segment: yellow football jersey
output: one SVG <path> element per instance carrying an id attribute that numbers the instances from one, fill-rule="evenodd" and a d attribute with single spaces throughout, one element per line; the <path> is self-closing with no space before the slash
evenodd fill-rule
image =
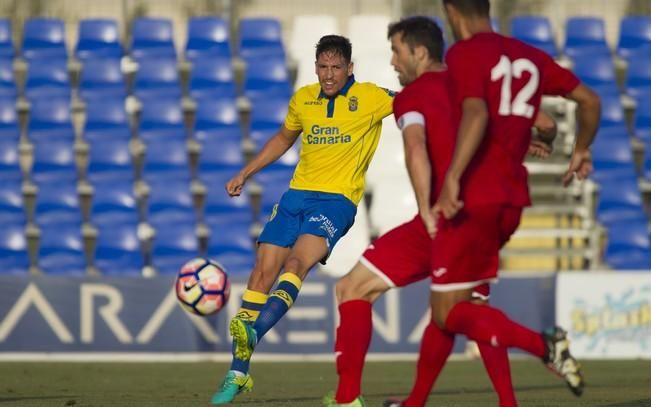
<path id="1" fill-rule="evenodd" d="M 318 83 L 302 87 L 291 98 L 285 123 L 285 127 L 290 130 L 302 130 L 302 144 L 299 160 L 289 188 L 342 194 L 356 204 L 362 199 L 365 182 L 365 175 L 378 143 L 382 127 L 382 119 L 392 113 L 392 104 L 394 93 L 371 83 L 358 83 L 351 77 L 337 96 L 329 99 L 322 92 Z"/>

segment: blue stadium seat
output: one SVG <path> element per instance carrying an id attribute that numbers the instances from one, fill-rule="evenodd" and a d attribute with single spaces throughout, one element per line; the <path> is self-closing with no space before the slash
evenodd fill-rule
<path id="1" fill-rule="evenodd" d="M 97 226 L 104 226 L 109 227 L 113 225 L 125 223 L 138 223 L 138 210 L 131 177 L 124 179 L 104 179 L 93 183 L 93 192 L 91 214 L 91 223 Z"/>
<path id="2" fill-rule="evenodd" d="M 600 95 L 601 103 L 601 111 L 600 128 L 613 127 L 625 127 L 626 125 L 623 105 L 619 96 L 619 95 L 606 94 L 604 95 Z"/>
<path id="3" fill-rule="evenodd" d="M 173 140 L 177 141 L 186 140 L 186 131 L 181 103 L 179 99 L 159 99 L 149 101 L 143 105 L 140 119 L 138 136 L 144 143 L 156 142 L 164 140 Z"/>
<path id="4" fill-rule="evenodd" d="M 627 16 L 621 19 L 617 51 L 618 55 L 629 60 L 641 48 L 651 46 L 651 17 L 647 16 Z"/>
<path id="5" fill-rule="evenodd" d="M 70 99 L 60 98 L 51 98 L 49 99 L 41 99 L 33 101 L 31 105 L 28 126 L 28 137 L 33 143 L 48 142 L 67 142 L 72 144 L 75 138 L 74 129 L 72 123 L 72 117 L 70 103 Z"/>
<path id="6" fill-rule="evenodd" d="M 232 64 L 230 58 L 216 57 L 204 57 L 194 61 L 192 67 L 190 78 L 189 93 L 192 98 L 196 100 L 202 100 L 206 98 L 236 98 L 236 89 Z"/>
<path id="7" fill-rule="evenodd" d="M 651 53 L 647 54 L 637 55 L 629 60 L 625 86 L 626 91 L 628 95 L 635 97 L 639 95 L 651 93 Z"/>
<path id="8" fill-rule="evenodd" d="M 86 260 L 84 256 L 83 243 L 80 224 L 52 224 L 50 225 L 40 225 L 39 254 L 38 261 L 39 267 L 45 274 L 78 275 L 83 275 L 86 271 Z"/>
<path id="9" fill-rule="evenodd" d="M 240 142 L 232 139 L 227 139 L 209 138 L 202 141 L 202 147 L 199 159 L 198 171 L 202 179 L 209 179 L 213 173 L 219 173 L 225 171 L 230 172 L 233 176 L 245 164 L 244 157 Z"/>
<path id="10" fill-rule="evenodd" d="M 449 48 L 449 44 L 450 44 L 447 37 L 447 31 L 445 21 L 442 17 L 438 16 L 433 16 L 431 17 L 441 30 L 442 32 L 444 44 L 444 51 L 445 51 Z"/>
<path id="11" fill-rule="evenodd" d="M 150 187 L 150 192 L 147 201 L 148 201 L 147 222 L 156 228 L 162 224 L 192 224 L 194 228 L 196 221 L 196 214 L 194 209 L 192 196 L 189 183 L 182 181 L 161 179 L 149 183 Z"/>
<path id="12" fill-rule="evenodd" d="M 635 175 L 627 177 L 621 177 L 601 180 L 599 184 L 600 188 L 599 193 L 599 200 L 597 208 L 597 219 L 605 225 L 609 226 L 618 222 L 630 219 L 638 220 L 642 218 L 646 219 L 644 212 L 642 199 L 638 184 L 637 177 Z"/>
<path id="13" fill-rule="evenodd" d="M 147 146 L 144 158 L 143 169 L 143 177 L 147 182 L 159 180 L 163 181 L 168 180 L 182 180 L 189 183 L 190 175 L 190 168 L 185 140 L 167 140 L 164 142 L 151 142 Z"/>
<path id="14" fill-rule="evenodd" d="M 24 207 L 24 203 L 22 191 L 22 183 L 20 179 L 10 179 L 0 178 L 0 224 L 4 225 L 10 223 L 25 223 L 26 219 Z"/>
<path id="15" fill-rule="evenodd" d="M 86 140 L 92 144 L 96 142 L 107 141 L 115 141 L 128 142 L 131 137 L 129 118 L 126 111 L 123 99 L 106 99 L 97 99 L 91 100 L 86 103 L 86 117 L 83 135 Z"/>
<path id="16" fill-rule="evenodd" d="M 66 60 L 62 59 L 48 59 L 46 63 L 32 63 L 28 65 L 25 87 L 25 96 L 31 100 L 40 100 L 52 98 L 71 98 L 71 88 Z"/>
<path id="17" fill-rule="evenodd" d="M 34 160 L 31 175 L 32 179 L 38 183 L 65 182 L 75 182 L 77 178 L 75 160 L 75 156 L 72 144 L 67 142 L 40 142 L 34 145 Z"/>
<path id="18" fill-rule="evenodd" d="M 622 220 L 608 226 L 608 242 L 604 257 L 605 261 L 612 267 L 619 270 L 630 270 L 647 269 L 651 268 L 651 245 L 647 223 L 648 219 L 645 217 L 640 219 Z"/>
<path id="19" fill-rule="evenodd" d="M 293 147 L 277 161 L 268 166 L 254 176 L 255 181 L 263 187 L 261 199 L 261 207 L 260 220 L 266 220 L 271 213 L 273 206 L 278 203 L 282 195 L 289 187 L 289 182 L 291 181 L 295 167 L 298 161 L 299 152 L 297 147 Z"/>
<path id="20" fill-rule="evenodd" d="M 260 99 L 252 106 L 251 115 L 250 139 L 255 142 L 258 149 L 262 147 L 270 137 L 278 131 L 284 123 L 287 113 L 289 98 L 271 98 L 269 99 Z"/>
<path id="21" fill-rule="evenodd" d="M 84 19 L 79 22 L 79 29 L 78 40 L 75 51 L 76 58 L 83 61 L 91 59 L 102 58 L 120 58 L 123 54 L 123 50 L 120 43 L 118 27 L 116 21 L 112 19 Z"/>
<path id="22" fill-rule="evenodd" d="M 133 165 L 130 150 L 127 142 L 122 140 L 99 140 L 92 143 L 90 147 L 88 170 L 88 178 L 92 185 L 98 182 L 108 182 L 128 180 L 130 183 L 133 179 Z"/>
<path id="23" fill-rule="evenodd" d="M 0 179 L 7 180 L 20 180 L 22 176 L 19 161 L 18 143 L 13 140 L 7 139 L 2 139 L 0 142 Z"/>
<path id="24" fill-rule="evenodd" d="M 15 80 L 13 64 L 13 59 L 0 59 L 0 97 L 5 98 L 16 98 L 17 94 L 16 82 Z"/>
<path id="25" fill-rule="evenodd" d="M 48 63 L 53 59 L 67 59 L 67 52 L 65 42 L 65 29 L 63 20 L 52 18 L 39 18 L 29 18 L 25 21 L 23 33 L 22 56 L 28 60 L 43 59 L 48 59 Z"/>
<path id="26" fill-rule="evenodd" d="M 77 188 L 76 184 L 72 182 L 65 182 L 49 183 L 38 183 L 38 190 L 36 199 L 35 214 L 36 223 L 40 226 L 47 225 L 63 225 L 68 224 L 81 225 L 82 219 Z"/>
<path id="27" fill-rule="evenodd" d="M 12 97 L 0 97 L 0 143 L 13 143 L 18 144 L 20 136 L 20 132 L 18 120 L 18 114 L 16 108 L 16 99 Z"/>
<path id="28" fill-rule="evenodd" d="M 168 58 L 160 58 L 156 59 L 144 59 L 139 62 L 135 78 L 134 89 L 134 95 L 139 99 L 148 101 L 159 98 L 180 99 L 182 96 L 181 87 L 176 59 Z"/>
<path id="29" fill-rule="evenodd" d="M 159 272 L 165 274 L 174 274 L 189 260 L 199 255 L 198 240 L 195 233 L 195 225 L 191 224 L 183 224 L 165 223 L 157 226 L 153 247 L 153 263 Z"/>
<path id="30" fill-rule="evenodd" d="M 235 99 L 203 99 L 198 105 L 195 118 L 194 133 L 195 139 L 201 142 L 209 139 L 226 140 L 238 142 L 242 142 L 242 134 L 240 126 L 239 113 Z"/>
<path id="31" fill-rule="evenodd" d="M 95 257 L 95 265 L 101 273 L 108 275 L 138 275 L 142 273 L 142 269 L 144 265 L 140 242 L 137 235 L 137 223 L 116 223 L 112 225 L 107 224 L 103 226 L 98 227 L 97 242 Z"/>
<path id="32" fill-rule="evenodd" d="M 185 49 L 185 59 L 195 62 L 201 59 L 210 58 L 216 56 L 231 59 L 230 38 L 230 30 L 228 22 L 222 18 L 213 16 L 191 17 L 188 22 L 188 38 Z"/>
<path id="33" fill-rule="evenodd" d="M 635 176 L 635 171 L 632 148 L 626 127 L 622 125 L 618 127 L 605 128 L 601 128 L 593 144 L 592 152 L 594 169 L 596 174 L 599 179 L 616 177 L 621 176 Z"/>
<path id="34" fill-rule="evenodd" d="M 569 17 L 566 23 L 566 38 L 564 51 L 570 58 L 574 58 L 580 55 L 590 55 L 594 54 L 605 55 L 611 55 L 606 41 L 605 30 L 605 25 L 603 19 L 599 17 Z"/>
<path id="35" fill-rule="evenodd" d="M 14 57 L 14 50 L 12 30 L 11 23 L 8 19 L 0 19 L 0 59 L 5 60 L 12 60 Z"/>
<path id="36" fill-rule="evenodd" d="M 544 51 L 554 58 L 558 57 L 558 51 L 554 39 L 554 35 L 550 21 L 546 16 L 535 16 L 514 16 L 511 21 L 511 35 L 516 38 L 524 42 L 534 46 Z"/>
<path id="37" fill-rule="evenodd" d="M 132 41 L 130 51 L 132 57 L 139 61 L 143 59 L 156 58 L 161 58 L 176 59 L 176 53 L 173 41 L 173 34 L 172 21 L 168 19 L 158 18 L 136 18 L 133 23 L 132 30 Z"/>
<path id="38" fill-rule="evenodd" d="M 277 58 L 285 58 L 284 48 L 282 42 L 282 32 L 280 22 L 274 18 L 244 18 L 240 20 L 239 29 L 239 55 L 246 60 L 257 58 L 257 59 L 270 57 Z"/>
<path id="39" fill-rule="evenodd" d="M 491 16 L 491 26 L 494 32 L 500 33 L 501 31 L 500 23 L 497 17 L 493 16 Z"/>
<path id="40" fill-rule="evenodd" d="M 613 253 L 607 251 L 605 254 L 605 260 L 614 270 L 631 271 L 639 270 L 642 271 L 648 271 L 651 267 L 651 251 L 645 249 L 641 250 L 629 249 L 630 250 L 617 251 Z"/>
<path id="41" fill-rule="evenodd" d="M 620 91 L 618 87 L 613 60 L 609 55 L 600 54 L 594 55 L 584 55 L 582 54 L 573 59 L 573 69 L 575 74 L 587 85 L 602 95 L 610 94 L 611 95 L 619 95 Z"/>
<path id="42" fill-rule="evenodd" d="M 634 130 L 635 136 L 639 138 L 649 145 L 648 143 L 651 142 L 651 93 L 640 95 L 636 98 L 636 105 L 634 123 Z"/>
<path id="43" fill-rule="evenodd" d="M 127 91 L 125 78 L 122 72 L 119 59 L 111 58 L 104 58 L 100 59 L 91 59 L 84 61 L 81 72 L 79 87 L 79 93 L 82 99 L 86 101 L 97 99 L 103 100 L 108 98 L 113 99 L 121 98 L 122 99 L 126 98 Z"/>
<path id="44" fill-rule="evenodd" d="M 0 229 L 0 273 L 5 274 L 27 274 L 29 266 L 29 262 L 27 248 L 27 241 L 25 235 L 25 225 L 19 222 L 11 223 L 3 223 L 3 225 Z"/>
<path id="45" fill-rule="evenodd" d="M 285 97 L 289 99 L 292 93 L 292 88 L 286 63 L 284 59 L 270 58 L 249 60 L 246 70 L 244 85 L 244 94 L 247 98 L 252 99 L 255 105 L 257 99 L 275 97 Z"/>
<path id="46" fill-rule="evenodd" d="M 204 220 L 206 224 L 212 227 L 216 227 L 232 223 L 245 224 L 249 227 L 253 221 L 253 215 L 251 205 L 248 196 L 245 191 L 242 195 L 235 197 L 230 197 L 223 187 L 208 188 L 205 199 L 204 216 Z"/>
<path id="47" fill-rule="evenodd" d="M 244 274 L 250 272 L 254 266 L 255 258 L 255 248 L 250 233 L 250 223 L 230 223 L 222 225 L 215 225 L 211 229 L 208 251 L 209 257 L 214 259 L 224 266 L 227 272 L 235 274 Z"/>

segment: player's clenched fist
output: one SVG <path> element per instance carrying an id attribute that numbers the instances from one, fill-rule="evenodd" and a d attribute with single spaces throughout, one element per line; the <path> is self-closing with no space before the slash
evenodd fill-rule
<path id="1" fill-rule="evenodd" d="M 243 187 L 246 181 L 246 179 L 242 174 L 238 174 L 232 178 L 226 183 L 225 188 L 227 192 L 230 196 L 240 196 Z"/>

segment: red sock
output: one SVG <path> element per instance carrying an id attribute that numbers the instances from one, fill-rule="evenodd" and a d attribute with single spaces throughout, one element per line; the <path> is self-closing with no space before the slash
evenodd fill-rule
<path id="1" fill-rule="evenodd" d="M 350 300 L 339 305 L 340 324 L 337 330 L 335 344 L 336 365 L 339 381 L 335 398 L 338 403 L 350 403 L 361 394 L 361 381 L 365 358 L 370 343 L 372 332 L 372 308 L 369 302 L 362 300 Z"/>
<path id="2" fill-rule="evenodd" d="M 511 320 L 501 311 L 488 305 L 480 305 L 465 301 L 455 305 L 449 313 L 445 322 L 446 328 L 451 332 L 463 335 L 479 343 L 484 343 L 498 347 L 515 347 L 523 350 L 542 359 L 545 354 L 545 344 L 541 334 Z"/>
<path id="3" fill-rule="evenodd" d="M 417 368 L 416 381 L 408 397 L 404 402 L 404 406 L 408 407 L 415 406 L 419 407 L 424 406 L 427 400 L 435 381 L 439 375 L 449 356 L 452 350 L 454 342 L 454 336 L 444 332 L 432 321 L 425 329 L 421 343 Z"/>
<path id="4" fill-rule="evenodd" d="M 499 398 L 499 407 L 517 407 L 517 403 L 511 379 L 511 375 L 507 349 L 503 347 L 496 347 L 483 343 L 478 343 L 479 350 L 486 370 L 497 394 Z"/>

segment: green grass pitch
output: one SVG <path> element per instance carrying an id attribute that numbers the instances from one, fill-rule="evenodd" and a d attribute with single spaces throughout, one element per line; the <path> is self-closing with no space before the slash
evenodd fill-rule
<path id="1" fill-rule="evenodd" d="M 208 400 L 220 381 L 228 365 L 223 363 L 75 363 L 5 362 L 0 364 L 0 407 L 8 406 L 143 407 L 161 407 L 208 406 Z M 589 361 L 583 363 L 588 386 L 583 397 L 578 399 L 571 395 L 562 381 L 547 371 L 540 363 L 530 359 L 512 360 L 513 377 L 520 406 L 585 406 L 618 407 L 651 406 L 651 361 Z M 321 406 L 321 396 L 334 389 L 336 379 L 334 363 L 289 363 L 253 362 L 252 369 L 255 381 L 254 392 L 238 397 L 236 405 L 251 406 Z M 453 406 L 458 407 L 497 406 L 497 401 L 480 361 L 452 361 L 446 367 L 427 406 Z M 387 396 L 405 394 L 411 385 L 415 366 L 414 362 L 369 362 L 364 373 L 364 392 L 368 406 L 379 406 Z"/>

